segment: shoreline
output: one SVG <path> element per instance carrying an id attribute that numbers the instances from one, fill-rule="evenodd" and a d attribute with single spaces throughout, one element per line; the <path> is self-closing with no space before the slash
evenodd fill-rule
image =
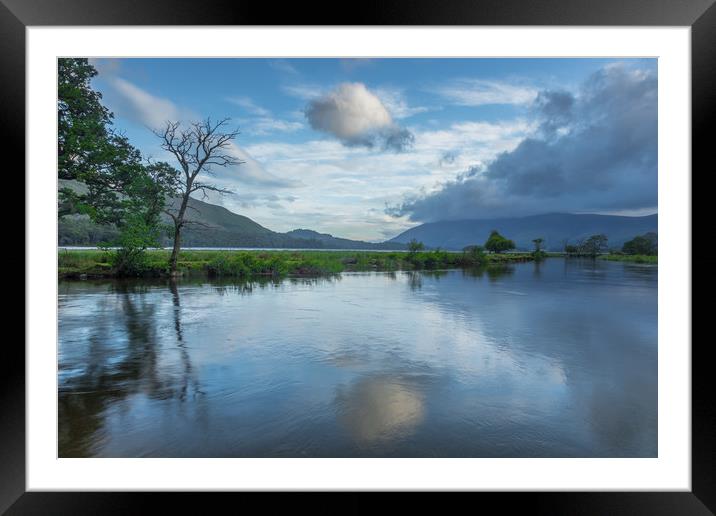
<path id="1" fill-rule="evenodd" d="M 402 251 L 366 251 L 362 250 L 338 251 L 313 250 L 309 251 L 266 250 L 185 250 L 180 253 L 178 262 L 181 276 L 232 277 L 244 278 L 259 277 L 306 277 L 331 275 L 346 272 L 385 272 L 407 270 L 461 269 L 533 261 L 532 253 L 489 254 L 477 256 L 468 253 L 436 250 L 411 253 Z M 124 277 L 153 278 L 168 278 L 168 259 L 170 254 L 169 250 L 147 250 L 143 271 L 131 276 L 116 274 L 111 264 L 112 253 L 98 249 L 88 250 L 76 250 L 58 249 L 58 279 L 107 279 Z"/>
<path id="2" fill-rule="evenodd" d="M 308 251 L 263 249 L 259 250 L 234 250 L 193 249 L 181 251 L 179 258 L 179 277 L 191 276 L 247 278 L 258 277 L 311 277 L 332 275 L 347 272 L 435 271 L 443 269 L 466 269 L 535 261 L 535 257 L 531 252 L 473 255 L 467 252 L 434 250 L 411 253 L 403 251 L 328 250 L 312 250 Z M 143 270 L 133 275 L 118 275 L 111 264 L 112 252 L 98 249 L 76 249 L 58 248 L 58 279 L 69 280 L 131 278 L 169 278 L 168 269 L 169 250 L 147 250 Z M 628 255 L 600 255 L 595 259 L 631 263 L 658 265 L 658 256 Z M 540 259 L 559 257 L 567 259 L 581 258 L 553 252 L 544 254 Z"/>
<path id="3" fill-rule="evenodd" d="M 647 264 L 658 265 L 658 255 L 634 255 L 612 254 L 607 255 L 601 255 L 596 258 L 598 259 L 607 261 L 624 262 L 628 263 Z"/>

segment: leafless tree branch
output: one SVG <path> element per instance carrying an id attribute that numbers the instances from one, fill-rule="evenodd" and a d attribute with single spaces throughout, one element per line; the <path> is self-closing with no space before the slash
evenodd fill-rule
<path id="1" fill-rule="evenodd" d="M 216 192 L 220 194 L 234 193 L 229 190 L 213 184 L 197 181 L 197 177 L 201 174 L 208 176 L 212 175 L 212 167 L 229 167 L 245 163 L 231 152 L 231 143 L 239 134 L 239 130 L 225 130 L 230 118 L 224 118 L 214 123 L 209 117 L 201 121 L 195 121 L 182 128 L 180 121 L 167 121 L 162 130 L 152 130 L 160 140 L 161 148 L 173 155 L 179 164 L 183 173 L 183 177 L 178 177 L 174 185 L 174 194 L 181 199 L 175 214 L 166 212 L 171 216 L 175 226 L 174 245 L 170 262 L 172 273 L 176 273 L 176 265 L 180 246 L 181 228 L 188 224 L 206 225 L 197 221 L 189 221 L 185 219 L 187 208 L 198 210 L 188 205 L 190 195 L 198 191 L 202 192 L 204 198 L 208 197 L 207 192 Z"/>

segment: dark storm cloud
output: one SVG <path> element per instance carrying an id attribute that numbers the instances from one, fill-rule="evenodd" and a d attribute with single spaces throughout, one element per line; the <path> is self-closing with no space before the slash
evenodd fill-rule
<path id="1" fill-rule="evenodd" d="M 566 91 L 545 91 L 539 94 L 531 109 L 539 128 L 535 135 L 522 141 L 514 150 L 500 154 L 495 160 L 481 168 L 473 168 L 444 184 L 435 192 L 406 199 L 400 206 L 389 208 L 388 213 L 395 215 L 408 215 L 411 220 L 421 221 L 527 215 L 548 212 L 575 212 L 621 210 L 655 207 L 657 203 L 657 78 L 654 72 L 635 69 L 622 65 L 610 65 L 590 76 L 576 96 Z"/>
<path id="2" fill-rule="evenodd" d="M 564 127 L 572 121 L 575 99 L 573 95 L 567 92 L 553 91 L 544 91 L 539 93 L 533 107 L 542 121 L 539 128 L 548 136 L 552 136 L 560 127 Z"/>

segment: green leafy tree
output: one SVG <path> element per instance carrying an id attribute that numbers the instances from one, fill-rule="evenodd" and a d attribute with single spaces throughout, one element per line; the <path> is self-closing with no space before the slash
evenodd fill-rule
<path id="1" fill-rule="evenodd" d="M 139 181 L 144 189 L 153 176 L 144 163 L 140 152 L 132 146 L 125 136 L 116 132 L 112 126 L 113 114 L 101 104 L 101 94 L 91 88 L 90 80 L 97 75 L 96 69 L 85 58 L 59 58 L 58 66 L 58 179 L 79 181 L 84 185 L 83 192 L 67 187 L 60 189 L 59 216 L 71 213 L 86 213 L 98 224 L 119 224 L 127 206 L 127 197 L 141 193 L 143 202 L 147 200 L 147 194 L 135 186 Z M 149 192 L 156 191 L 150 187 Z"/>
<path id="2" fill-rule="evenodd" d="M 161 216 L 165 206 L 164 198 L 171 193 L 178 172 L 166 163 L 149 163 L 144 169 L 145 174 L 137 175 L 125 189 L 126 196 L 121 200 L 122 208 L 122 215 L 117 224 L 120 230 L 119 236 L 113 243 L 120 246 L 114 258 L 114 265 L 119 275 L 133 275 L 143 272 L 146 256 L 144 252 L 147 248 L 160 246 L 161 235 L 169 231 L 169 227 L 161 223 Z"/>
<path id="3" fill-rule="evenodd" d="M 76 180 L 106 164 L 113 150 L 110 141 L 110 134 L 107 128 L 112 122 L 112 114 L 101 103 L 101 94 L 91 88 L 90 81 L 98 72 L 86 59 L 68 58 L 59 58 L 58 64 L 58 175 L 60 179 Z"/>
<path id="4" fill-rule="evenodd" d="M 410 253 L 410 254 L 414 254 L 420 251 L 424 250 L 425 247 L 423 243 L 414 239 L 413 237 L 408 244 L 408 249 Z"/>
<path id="5" fill-rule="evenodd" d="M 515 249 L 515 243 L 511 240 L 510 240 L 499 234 L 499 232 L 493 229 L 483 247 L 487 250 L 498 254 L 511 249 Z"/>
<path id="6" fill-rule="evenodd" d="M 582 254 L 594 257 L 604 252 L 607 248 L 608 240 L 606 235 L 602 234 L 598 234 L 591 236 L 579 246 L 579 250 L 580 254 Z"/>
<path id="7" fill-rule="evenodd" d="M 88 185 L 89 193 L 81 194 L 66 186 L 59 191 L 60 202 L 58 209 L 60 217 L 73 213 L 86 213 L 94 218 L 104 197 L 101 187 L 94 182 L 111 172 L 114 166 L 121 157 L 117 154 L 129 150 L 125 141 L 118 140 L 109 129 L 112 123 L 112 113 L 101 104 L 101 94 L 91 88 L 90 80 L 97 75 L 97 71 L 85 58 L 59 58 L 58 63 L 58 178 L 62 180 L 76 180 Z M 134 156 L 125 152 L 123 157 L 131 161 Z"/>
<path id="8" fill-rule="evenodd" d="M 634 255 L 658 255 L 657 246 L 657 237 L 656 233 L 647 233 L 647 234 L 636 237 L 629 241 L 625 242 L 622 248 L 622 252 L 625 254 Z"/>
<path id="9" fill-rule="evenodd" d="M 539 260 L 545 257 L 546 253 L 543 250 L 544 239 L 540 237 L 532 240 L 534 246 L 534 250 L 532 253 L 532 255 L 535 260 Z"/>
<path id="10" fill-rule="evenodd" d="M 72 213 L 85 213 L 97 224 L 117 227 L 120 236 L 107 244 L 121 246 L 113 259 L 119 273 L 130 273 L 136 270 L 146 247 L 158 245 L 160 218 L 166 198 L 176 181 L 177 172 L 165 163 L 144 163 L 140 152 L 130 144 L 126 137 L 114 131 L 112 127 L 112 113 L 101 104 L 101 94 L 91 88 L 90 81 L 98 73 L 87 59 L 61 58 L 58 63 L 58 179 L 78 181 L 85 186 L 80 190 L 67 187 L 60 189 L 59 217 Z"/>

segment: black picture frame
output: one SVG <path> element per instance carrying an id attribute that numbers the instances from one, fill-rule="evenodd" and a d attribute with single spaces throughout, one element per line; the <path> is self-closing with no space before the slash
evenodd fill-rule
<path id="1" fill-rule="evenodd" d="M 201 0 L 0 0 L 0 119 L 7 130 L 3 142 L 17 163 L 4 160 L 3 171 L 25 170 L 24 152 L 25 120 L 25 30 L 27 26 L 108 25 L 428 25 L 691 26 L 692 64 L 692 236 L 703 234 L 711 224 L 700 199 L 709 194 L 705 182 L 713 168 L 707 125 L 714 119 L 716 100 L 716 7 L 713 0 L 456 0 L 441 2 L 426 0 L 403 2 L 396 0 L 368 1 L 345 17 L 340 9 L 327 10 L 318 4 L 312 7 L 301 2 L 276 5 L 251 1 Z M 710 308 L 707 302 L 697 303 L 698 294 L 713 291 L 713 274 L 704 273 L 692 287 L 692 488 L 690 492 L 586 492 L 474 493 L 482 508 L 485 501 L 496 502 L 501 510 L 526 509 L 535 514 L 713 514 L 716 510 L 716 448 L 716 417 L 712 366 L 707 357 L 713 338 L 695 339 L 695 316 Z M 5 339 L 0 367 L 0 511 L 9 514 L 65 514 L 146 513 L 149 502 L 160 502 L 165 510 L 193 511 L 198 507 L 204 507 L 215 494 L 127 493 L 25 492 L 25 354 L 17 339 Z M 351 494 L 335 511 L 371 510 L 376 496 Z M 692 272 L 714 265 L 713 257 L 692 257 Z M 294 510 L 306 496 L 289 495 L 288 502 Z M 228 497 L 245 496 L 233 493 L 220 495 L 226 502 Z M 423 506 L 423 496 L 412 497 Z M 312 504 L 312 510 L 323 508 Z"/>

